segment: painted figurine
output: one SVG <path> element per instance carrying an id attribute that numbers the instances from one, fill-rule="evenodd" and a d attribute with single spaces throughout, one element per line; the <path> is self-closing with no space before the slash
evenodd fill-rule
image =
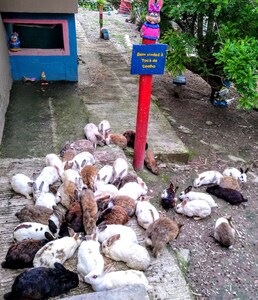
<path id="1" fill-rule="evenodd" d="M 213 105 L 216 106 L 227 106 L 229 101 L 226 98 L 227 95 L 230 87 L 231 86 L 231 82 L 229 81 L 224 81 L 223 84 L 222 88 L 214 94 Z"/>
<path id="2" fill-rule="evenodd" d="M 163 0 L 158 0 L 157 4 L 156 2 L 155 4 L 155 0 L 149 0 L 148 7 L 148 11 L 146 17 L 146 23 L 145 21 L 142 27 L 141 26 L 140 34 L 142 38 L 151 40 L 155 40 L 159 39 L 160 33 L 159 22 L 160 24 L 160 11 L 162 7 L 163 3 Z"/>
<path id="3" fill-rule="evenodd" d="M 20 48 L 20 41 L 19 39 L 18 34 L 19 33 L 13 32 L 10 37 L 9 40 L 9 50 L 15 52 L 22 50 Z"/>

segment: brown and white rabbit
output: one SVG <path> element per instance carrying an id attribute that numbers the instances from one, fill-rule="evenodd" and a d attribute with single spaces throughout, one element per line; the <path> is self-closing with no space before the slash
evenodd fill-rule
<path id="1" fill-rule="evenodd" d="M 145 271 L 149 267 L 150 263 L 150 257 L 148 252 L 146 248 L 140 245 L 127 240 L 122 238 L 120 238 L 120 234 L 117 234 L 104 241 L 102 244 L 102 251 L 104 255 L 116 261 L 121 261 L 125 262 L 128 267 L 133 269 Z"/>
<path id="2" fill-rule="evenodd" d="M 178 236 L 180 229 L 181 225 L 174 220 L 175 219 L 172 220 L 167 217 L 165 217 L 161 216 L 158 220 L 155 221 L 147 228 L 145 236 L 145 244 L 151 247 L 153 252 L 154 257 L 158 257 L 167 243 L 173 240 Z"/>
<path id="3" fill-rule="evenodd" d="M 60 203 L 59 202 L 67 209 L 69 209 L 71 204 L 71 199 L 73 198 L 74 194 L 79 192 L 79 190 L 77 186 L 74 182 L 70 180 L 66 180 L 65 182 L 60 185 L 55 196 L 56 200 L 56 203 Z"/>
<path id="4" fill-rule="evenodd" d="M 65 219 L 67 223 L 67 225 L 71 228 L 76 232 L 84 232 L 83 219 L 83 214 L 81 204 L 78 193 L 76 192 L 71 202 L 70 208 L 69 209 L 66 213 Z"/>
<path id="5" fill-rule="evenodd" d="M 216 220 L 214 231 L 214 237 L 221 245 L 229 248 L 229 249 L 233 248 L 234 240 L 235 242 L 235 232 L 236 232 L 231 223 L 231 217 L 227 218 L 225 217 L 221 217 Z"/>
<path id="6" fill-rule="evenodd" d="M 56 262 L 63 264 L 66 260 L 73 256 L 75 252 L 80 245 L 84 236 L 82 233 L 76 233 L 69 227 L 69 231 L 70 237 L 63 237 L 59 239 L 49 242 L 38 251 L 35 256 L 33 262 L 33 267 L 48 267 L 53 268 Z"/>

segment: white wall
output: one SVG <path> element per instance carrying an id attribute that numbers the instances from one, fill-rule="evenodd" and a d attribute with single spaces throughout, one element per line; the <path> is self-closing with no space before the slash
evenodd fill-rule
<path id="1" fill-rule="evenodd" d="M 3 132 L 5 121 L 5 116 L 9 102 L 10 91 L 12 84 L 11 74 L 9 62 L 9 57 L 7 44 L 6 39 L 6 35 L 3 23 L 2 22 L 1 13 L 0 15 L 0 144 L 1 144 Z"/>

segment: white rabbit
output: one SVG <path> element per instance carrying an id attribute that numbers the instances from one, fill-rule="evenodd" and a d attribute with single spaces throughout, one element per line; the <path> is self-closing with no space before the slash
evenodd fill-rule
<path id="1" fill-rule="evenodd" d="M 15 192 L 25 196 L 27 199 L 31 199 L 30 193 L 31 195 L 33 192 L 32 184 L 32 180 L 27 176 L 23 174 L 19 173 L 20 174 L 13 175 L 11 181 L 11 186 L 12 188 Z"/>
<path id="2" fill-rule="evenodd" d="M 33 262 L 33 267 L 45 267 L 54 268 L 55 261 L 62 264 L 68 259 L 73 256 L 75 252 L 81 243 L 82 241 L 82 233 L 76 233 L 70 228 L 68 228 L 70 237 L 68 236 L 49 242 L 38 251 L 35 256 Z"/>
<path id="3" fill-rule="evenodd" d="M 113 166 L 114 174 L 113 179 L 113 183 L 119 183 L 116 181 L 119 181 L 128 174 L 128 163 L 125 159 L 121 158 L 118 158 L 114 161 Z"/>
<path id="4" fill-rule="evenodd" d="M 211 170 L 212 171 L 206 171 L 200 174 L 199 174 L 198 178 L 195 179 L 193 185 L 194 187 L 198 187 L 203 185 L 214 184 L 219 184 L 221 179 L 223 176 L 220 172 Z"/>
<path id="5" fill-rule="evenodd" d="M 107 273 L 103 272 L 104 273 L 97 272 L 94 270 L 84 277 L 85 282 L 90 284 L 92 287 L 94 291 L 100 291 L 113 289 L 121 287 L 124 287 L 128 285 L 137 284 L 142 284 L 147 288 L 145 289 L 149 289 L 148 281 L 146 277 L 142 271 L 135 270 L 119 271 L 111 272 Z"/>
<path id="6" fill-rule="evenodd" d="M 125 240 L 135 243 L 139 244 L 138 243 L 137 237 L 135 231 L 130 227 L 124 226 L 126 225 L 114 224 L 110 224 L 106 225 L 100 225 L 97 227 L 97 231 L 98 241 L 101 243 L 105 240 L 109 238 L 114 235 L 118 234 L 120 235 L 120 239 L 127 239 Z"/>
<path id="7" fill-rule="evenodd" d="M 211 213 L 211 208 L 208 203 L 202 200 L 198 200 L 188 201 L 188 199 L 186 197 L 181 203 L 177 205 L 175 209 L 177 213 L 185 215 L 189 217 L 193 217 L 204 218 L 210 215 Z"/>
<path id="8" fill-rule="evenodd" d="M 231 218 L 220 217 L 222 218 L 218 218 L 215 224 L 214 233 L 214 237 L 221 245 L 230 248 L 228 249 L 232 249 L 235 238 L 235 230 L 230 222 L 231 220 Z"/>
<path id="9" fill-rule="evenodd" d="M 228 168 L 223 171 L 223 175 L 226 176 L 231 176 L 243 183 L 247 182 L 247 173 L 249 170 L 249 168 L 248 168 L 244 171 L 241 167 L 239 170 L 233 167 L 229 167 L 231 168 Z"/>
<path id="10" fill-rule="evenodd" d="M 57 226 L 55 224 L 52 220 L 49 220 L 49 224 L 45 225 L 40 223 L 32 222 L 24 222 L 15 227 L 13 234 L 13 237 L 14 241 L 19 242 L 23 240 L 29 239 L 42 240 L 46 238 L 44 233 L 49 233 L 52 237 L 56 237 L 58 232 L 57 230 Z"/>
<path id="11" fill-rule="evenodd" d="M 98 130 L 101 135 L 105 138 L 107 138 L 111 131 L 111 127 L 109 121 L 105 120 L 102 120 L 98 125 Z"/>
<path id="12" fill-rule="evenodd" d="M 56 154 L 52 153 L 46 155 L 45 160 L 46 166 L 54 166 L 58 169 L 58 173 L 60 177 L 61 176 L 64 170 L 62 161 L 61 160 Z"/>
<path id="13" fill-rule="evenodd" d="M 136 182 L 128 182 L 118 191 L 118 195 L 123 195 L 128 196 L 132 198 L 136 201 L 140 196 L 148 194 L 147 193 L 146 186 L 144 182 L 143 182 L 140 184 Z"/>
<path id="14" fill-rule="evenodd" d="M 149 201 L 149 200 L 150 199 L 146 200 L 146 197 L 141 197 L 141 199 L 137 202 L 136 207 L 135 216 L 136 214 L 138 224 L 145 229 L 147 229 L 149 225 L 159 218 L 159 214 L 157 210 Z"/>
<path id="15" fill-rule="evenodd" d="M 111 182 L 113 177 L 113 166 L 109 165 L 104 165 L 98 172 L 95 181 L 95 185 L 99 185 L 98 184 L 99 181 L 105 183 L 103 184 L 107 184 Z"/>
<path id="16" fill-rule="evenodd" d="M 104 184 L 103 182 L 99 181 L 97 182 L 95 182 L 96 188 L 96 192 L 95 190 L 94 194 L 96 198 L 101 197 L 105 195 L 110 195 L 110 197 L 113 197 L 117 195 L 119 191 L 118 191 L 117 187 L 112 184 Z"/>
<path id="17" fill-rule="evenodd" d="M 103 146 L 105 145 L 105 141 L 103 135 L 100 134 L 97 127 L 94 123 L 89 123 L 85 125 L 84 129 L 84 133 L 87 139 L 91 141 L 93 144 L 95 149 L 97 144 L 101 146 Z"/>
<path id="18" fill-rule="evenodd" d="M 46 207 L 51 209 L 57 204 L 56 200 L 56 196 L 52 193 L 50 192 L 46 192 L 48 193 L 41 193 L 35 200 L 35 205 L 45 206 Z"/>
<path id="19" fill-rule="evenodd" d="M 102 273 L 104 269 L 104 261 L 103 257 L 100 252 L 100 244 L 96 239 L 96 235 L 92 235 L 94 236 L 86 236 L 86 240 L 83 240 L 78 250 L 78 257 L 77 270 L 80 275 L 84 278 L 88 273 L 96 269 L 100 271 L 100 273 Z"/>
<path id="20" fill-rule="evenodd" d="M 180 193 L 179 198 L 180 199 L 182 200 L 188 197 L 189 201 L 196 200 L 203 200 L 207 202 L 210 206 L 211 208 L 214 207 L 218 207 L 218 206 L 212 197 L 212 196 L 209 195 L 205 193 L 199 192 L 193 192 L 192 190 L 192 186 L 190 186 L 185 189 L 185 190 Z"/>
<path id="21" fill-rule="evenodd" d="M 117 234 L 104 241 L 102 244 L 102 252 L 108 257 L 116 261 L 121 261 L 125 262 L 128 267 L 133 269 L 145 271 L 149 267 L 150 263 L 150 257 L 148 252 L 146 248 L 138 244 L 130 242 L 125 239 L 120 239 L 120 234 Z"/>
<path id="22" fill-rule="evenodd" d="M 72 166 L 72 170 L 77 170 L 79 173 L 85 165 L 94 165 L 96 161 L 95 160 L 93 156 L 90 152 L 85 151 L 76 155 L 73 159 L 69 161 L 69 165 L 71 162 Z"/>
<path id="23" fill-rule="evenodd" d="M 83 181 L 81 176 L 77 170 L 69 169 L 68 169 L 64 171 L 61 177 L 62 182 L 64 183 L 68 181 L 70 181 L 74 182 L 77 186 L 78 188 L 82 189 L 84 186 Z"/>
<path id="24" fill-rule="evenodd" d="M 36 179 L 35 181 L 37 189 L 41 184 L 43 181 L 44 183 L 42 188 L 42 192 L 49 192 L 49 185 L 55 183 L 59 178 L 58 169 L 54 166 L 48 166 L 44 167 L 39 175 Z"/>

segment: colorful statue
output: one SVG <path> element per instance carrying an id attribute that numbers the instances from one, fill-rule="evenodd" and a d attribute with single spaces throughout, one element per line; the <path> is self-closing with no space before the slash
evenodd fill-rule
<path id="1" fill-rule="evenodd" d="M 22 50 L 20 48 L 20 41 L 19 39 L 18 34 L 19 33 L 13 32 L 10 37 L 9 40 L 9 50 L 15 52 Z"/>
<path id="2" fill-rule="evenodd" d="M 214 94 L 213 105 L 216 106 L 227 106 L 229 101 L 226 98 L 227 95 L 230 87 L 231 86 L 231 82 L 229 81 L 224 81 L 223 84 L 222 88 Z"/>
<path id="3" fill-rule="evenodd" d="M 158 0 L 157 4 L 156 2 L 155 4 L 155 0 L 149 0 L 148 7 L 148 11 L 146 17 L 146 21 L 141 28 L 140 33 L 141 37 L 145 39 L 153 40 L 157 40 L 159 38 L 160 32 L 159 24 L 157 23 L 160 23 L 160 11 L 162 7 L 163 3 L 163 0 Z"/>

